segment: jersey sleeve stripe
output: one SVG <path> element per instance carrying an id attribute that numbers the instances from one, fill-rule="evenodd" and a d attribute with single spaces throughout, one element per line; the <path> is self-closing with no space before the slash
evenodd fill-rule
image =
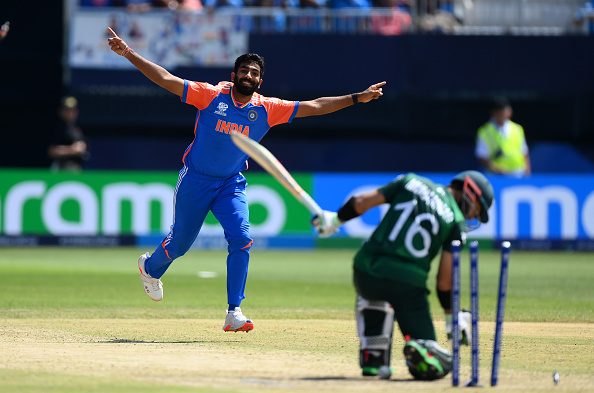
<path id="1" fill-rule="evenodd" d="M 183 93 L 181 97 L 181 101 L 185 103 L 187 102 L 188 87 L 189 83 L 188 80 L 184 80 L 184 86 Z"/>
<path id="2" fill-rule="evenodd" d="M 296 116 L 298 109 L 299 105 L 299 101 L 296 101 L 295 104 L 294 109 L 288 121 L 286 122 L 291 123 L 295 116 Z"/>

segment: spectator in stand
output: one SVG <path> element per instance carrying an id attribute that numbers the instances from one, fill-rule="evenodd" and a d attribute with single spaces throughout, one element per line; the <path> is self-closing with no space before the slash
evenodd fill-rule
<path id="1" fill-rule="evenodd" d="M 202 10 L 203 6 L 202 2 L 199 0 L 162 0 L 163 3 L 172 10 L 179 11 L 193 11 L 193 12 Z"/>
<path id="2" fill-rule="evenodd" d="M 368 9 L 372 7 L 371 0 L 330 0 L 330 7 L 335 9 L 350 8 Z"/>
<path id="3" fill-rule="evenodd" d="M 306 15 L 302 15 L 292 20 L 291 28 L 291 32 L 298 32 L 298 31 L 310 33 L 316 32 L 320 33 L 324 32 L 326 25 L 326 17 L 320 13 L 309 13 Z M 300 9 L 315 9 L 326 8 L 329 2 L 328 0 L 298 0 Z"/>
<path id="4" fill-rule="evenodd" d="M 584 4 L 575 12 L 574 19 L 574 23 L 579 32 L 581 32 L 586 35 L 594 35 L 594 0 L 586 0 Z"/>
<path id="5" fill-rule="evenodd" d="M 272 10 L 269 14 L 258 16 L 258 22 L 260 26 L 260 32 L 265 33 L 282 33 L 287 31 L 287 16 L 285 12 L 286 8 L 295 8 L 299 7 L 299 0 L 259 0 L 258 6 L 271 8 Z"/>
<path id="6" fill-rule="evenodd" d="M 140 13 L 149 11 L 152 7 L 153 5 L 152 0 L 125 0 L 124 4 L 127 12 Z"/>
<path id="7" fill-rule="evenodd" d="M 355 34 L 362 34 L 367 33 L 370 29 L 370 22 L 368 18 L 368 11 L 372 9 L 372 5 L 371 0 L 330 0 L 330 7 L 334 9 L 343 10 L 350 10 L 351 12 L 346 13 L 337 17 L 332 21 L 333 25 L 333 30 L 338 33 Z"/>
<path id="8" fill-rule="evenodd" d="M 375 34 L 388 35 L 399 35 L 409 30 L 412 23 L 412 19 L 410 14 L 406 7 L 410 7 L 410 0 L 378 0 L 374 5 L 374 9 L 371 16 L 372 30 Z"/>
<path id="9" fill-rule="evenodd" d="M 447 34 L 452 34 L 455 28 L 461 25 L 461 23 L 455 16 L 453 2 L 450 0 L 439 0 L 436 2 L 432 1 L 420 2 L 417 3 L 417 12 L 419 16 L 419 24 L 421 31 L 428 33 Z"/>
<path id="10" fill-rule="evenodd" d="M 232 7 L 241 8 L 245 5 L 243 0 L 206 0 L 203 5 L 211 11 L 217 8 L 228 7 Z"/>
<path id="11" fill-rule="evenodd" d="M 299 6 L 300 5 L 299 0 L 259 0 L 258 2 L 258 6 L 265 7 L 274 7 L 286 9 L 287 8 L 294 8 Z"/>

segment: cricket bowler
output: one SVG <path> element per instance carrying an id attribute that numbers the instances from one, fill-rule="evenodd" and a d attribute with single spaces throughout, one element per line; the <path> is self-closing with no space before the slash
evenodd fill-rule
<path id="1" fill-rule="evenodd" d="M 163 286 L 161 278 L 174 260 L 184 255 L 194 242 L 204 222 L 207 213 L 211 211 L 224 229 L 224 235 L 228 244 L 227 269 L 227 314 L 223 328 L 224 332 L 251 331 L 254 327 L 253 322 L 243 315 L 240 306 L 243 299 L 247 279 L 250 254 L 253 241 L 249 233 L 250 226 L 246 193 L 246 180 L 241 171 L 246 170 L 248 155 L 235 146 L 230 137 L 234 133 L 240 133 L 259 142 L 272 126 L 291 122 L 295 118 L 322 115 L 337 111 L 360 102 L 366 103 L 381 97 L 383 82 L 374 84 L 364 91 L 342 96 L 317 98 L 309 101 L 289 101 L 263 96 L 255 92 L 262 86 L 265 68 L 263 58 L 257 54 L 247 53 L 236 59 L 230 82 L 221 82 L 216 85 L 186 80 L 173 75 L 162 67 L 146 59 L 136 52 L 109 27 L 110 36 L 108 42 L 113 52 L 125 58 L 154 83 L 180 97 L 181 102 L 195 106 L 198 110 L 193 124 L 194 140 L 187 148 L 182 158 L 183 166 L 173 195 L 174 207 L 173 222 L 169 233 L 156 248 L 152 255 L 147 253 L 139 257 L 138 265 L 145 292 L 153 301 L 161 301 L 163 297 Z M 147 154 L 143 159 L 152 160 Z"/>

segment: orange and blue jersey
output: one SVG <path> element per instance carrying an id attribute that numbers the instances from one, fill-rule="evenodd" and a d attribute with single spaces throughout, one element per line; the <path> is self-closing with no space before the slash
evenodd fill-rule
<path id="1" fill-rule="evenodd" d="M 226 178 L 246 169 L 248 156 L 235 146 L 230 137 L 230 133 L 241 133 L 257 141 L 261 140 L 272 126 L 291 122 L 297 111 L 299 102 L 267 97 L 254 93 L 250 102 L 243 104 L 236 102 L 232 93 L 233 84 L 229 82 L 221 82 L 216 86 L 206 83 L 202 83 L 185 80 L 185 85 L 181 101 L 194 106 L 198 109 L 194 127 L 195 138 L 191 145 L 186 149 L 183 159 L 184 165 L 193 171 L 209 176 Z"/>
<path id="2" fill-rule="evenodd" d="M 229 305 L 239 305 L 243 299 L 248 271 L 250 250 L 253 242 L 249 234 L 249 210 L 245 191 L 247 182 L 241 171 L 246 169 L 248 156 L 235 146 L 230 137 L 230 133 L 241 133 L 257 141 L 261 140 L 272 126 L 293 121 L 300 103 L 253 94 L 251 101 L 244 104 L 236 102 L 232 94 L 233 83 L 222 82 L 215 86 L 205 83 L 186 81 L 181 101 L 196 106 L 198 110 L 194 126 L 195 139 L 186 150 L 183 158 L 184 166 L 180 172 L 174 195 L 174 210 L 173 223 L 169 233 L 151 256 L 145 262 L 145 269 L 153 278 L 160 278 L 174 260 L 186 253 L 194 243 L 208 213 L 212 212 L 221 225 L 228 244 L 227 273 L 227 296 Z"/>

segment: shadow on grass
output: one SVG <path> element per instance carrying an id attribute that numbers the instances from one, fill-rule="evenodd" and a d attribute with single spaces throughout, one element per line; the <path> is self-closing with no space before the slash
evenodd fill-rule
<path id="1" fill-rule="evenodd" d="M 213 340 L 207 341 L 209 340 L 176 341 L 149 341 L 143 340 L 121 339 L 111 339 L 113 340 L 95 341 L 92 343 L 116 344 L 126 344 L 130 343 L 137 344 L 149 344 L 147 343 L 156 344 L 206 344 L 204 343 L 215 344 L 220 343 L 220 341 Z M 228 342 L 239 343 L 242 341 L 225 341 Z"/>
<path id="2" fill-rule="evenodd" d="M 410 378 L 391 378 L 388 380 L 382 380 L 376 377 L 353 377 L 331 376 L 326 376 L 324 377 L 311 377 L 299 378 L 299 380 L 310 381 L 352 381 L 369 382 L 374 381 L 397 382 L 428 382 L 426 381 L 421 381 Z"/>

